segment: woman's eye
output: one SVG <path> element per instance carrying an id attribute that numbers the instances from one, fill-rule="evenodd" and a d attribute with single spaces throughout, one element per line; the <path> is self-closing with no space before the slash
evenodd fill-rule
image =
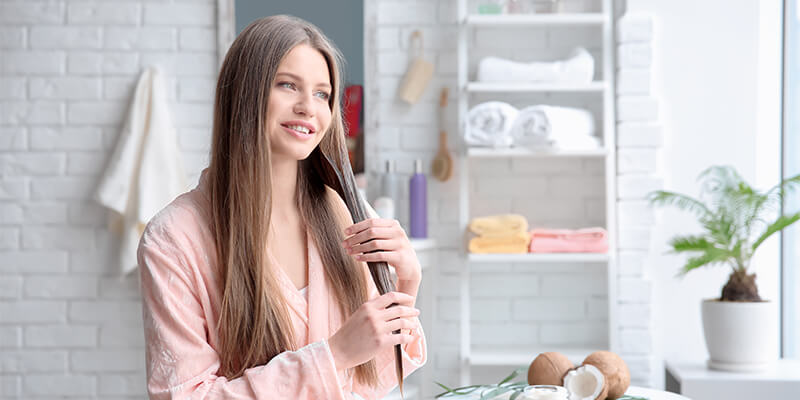
<path id="1" fill-rule="evenodd" d="M 319 97 L 325 100 L 328 100 L 330 96 L 330 94 L 326 92 L 322 91 L 320 91 L 316 93 Z"/>
<path id="2" fill-rule="evenodd" d="M 282 82 L 278 84 L 279 86 L 286 87 L 292 89 L 294 89 L 295 85 L 293 83 L 287 82 Z"/>

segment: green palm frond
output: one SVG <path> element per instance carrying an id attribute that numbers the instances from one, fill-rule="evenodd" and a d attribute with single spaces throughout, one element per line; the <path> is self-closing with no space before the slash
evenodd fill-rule
<path id="1" fill-rule="evenodd" d="M 690 212 L 696 216 L 704 231 L 701 235 L 678 236 L 669 241 L 673 251 L 677 253 L 687 252 L 692 255 L 683 268 L 681 274 L 703 266 L 721 263 L 729 263 L 735 269 L 746 270 L 755 251 L 768 237 L 800 220 L 800 212 L 789 215 L 781 215 L 781 209 L 786 195 L 800 188 L 800 175 L 793 176 L 764 192 L 756 190 L 745 181 L 734 168 L 727 166 L 712 166 L 703 171 L 697 178 L 701 183 L 701 194 L 699 198 L 666 191 L 654 191 L 647 195 L 651 205 L 659 206 L 668 205 Z"/>
<path id="2" fill-rule="evenodd" d="M 648 194 L 648 199 L 652 205 L 658 205 L 656 206 L 667 205 L 674 206 L 682 210 L 690 211 L 700 217 L 703 217 L 711 214 L 710 210 L 701 202 L 698 200 L 682 194 L 666 191 L 655 191 Z"/>
<path id="3" fill-rule="evenodd" d="M 777 220 L 769 226 L 768 226 L 766 230 L 753 244 L 751 248 L 751 252 L 755 252 L 756 249 L 769 237 L 773 234 L 785 228 L 799 220 L 800 220 L 800 212 L 790 215 L 783 215 L 779 216 Z"/>

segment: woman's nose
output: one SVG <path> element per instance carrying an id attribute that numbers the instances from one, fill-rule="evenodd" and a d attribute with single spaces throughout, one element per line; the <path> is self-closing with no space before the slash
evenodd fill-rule
<path id="1" fill-rule="evenodd" d="M 294 107 L 294 111 L 295 113 L 304 115 L 308 117 L 313 116 L 312 109 L 310 106 L 311 102 L 311 93 L 302 93 L 299 98 Z"/>

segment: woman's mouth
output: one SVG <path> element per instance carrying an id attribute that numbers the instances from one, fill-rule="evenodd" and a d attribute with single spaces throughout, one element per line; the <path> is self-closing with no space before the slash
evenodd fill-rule
<path id="1" fill-rule="evenodd" d="M 314 133 L 309 128 L 301 125 L 289 124 L 282 124 L 281 127 L 289 133 L 293 134 L 296 137 L 302 140 L 308 140 L 314 137 Z"/>

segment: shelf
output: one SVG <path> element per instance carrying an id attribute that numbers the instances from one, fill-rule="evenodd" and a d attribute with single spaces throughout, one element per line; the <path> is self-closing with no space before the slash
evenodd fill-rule
<path id="1" fill-rule="evenodd" d="M 602 253 L 537 253 L 515 254 L 477 254 L 469 253 L 467 259 L 471 262 L 499 263 L 502 262 L 527 263 L 557 263 L 588 262 L 603 263 L 609 260 L 608 254 Z"/>
<path id="2" fill-rule="evenodd" d="M 602 25 L 606 17 L 601 13 L 549 13 L 547 14 L 508 14 L 486 15 L 467 15 L 465 22 L 467 26 L 516 26 L 545 25 L 549 26 L 556 25 Z"/>
<path id="3" fill-rule="evenodd" d="M 423 251 L 432 250 L 436 248 L 436 243 L 435 239 L 430 238 L 422 239 L 409 238 L 410 243 L 415 251 Z"/>
<path id="4" fill-rule="evenodd" d="M 545 349 L 541 348 L 526 349 L 524 346 L 513 348 L 502 347 L 504 348 L 480 349 L 472 349 L 469 359 L 469 364 L 479 366 L 528 366 L 540 353 L 556 351 L 565 355 L 576 365 L 582 363 L 585 358 L 594 351 L 603 350 L 602 346 L 598 345 L 598 347 L 566 347 L 552 346 Z"/>
<path id="5" fill-rule="evenodd" d="M 404 391 L 405 399 L 414 399 L 418 398 L 419 394 L 419 386 L 410 384 L 404 384 Z M 388 394 L 382 400 L 400 400 L 401 398 L 400 392 L 398 386 Z"/>
<path id="6" fill-rule="evenodd" d="M 606 87 L 605 81 L 595 81 L 583 84 L 565 83 L 538 83 L 522 82 L 518 83 L 496 82 L 468 82 L 466 86 L 466 91 L 472 93 L 520 93 L 543 92 L 602 92 Z"/>
<path id="7" fill-rule="evenodd" d="M 502 148 L 480 147 L 469 147 L 467 150 L 467 156 L 473 158 L 519 157 L 605 157 L 609 152 L 604 148 L 589 150 L 537 150 L 521 147 Z"/>

